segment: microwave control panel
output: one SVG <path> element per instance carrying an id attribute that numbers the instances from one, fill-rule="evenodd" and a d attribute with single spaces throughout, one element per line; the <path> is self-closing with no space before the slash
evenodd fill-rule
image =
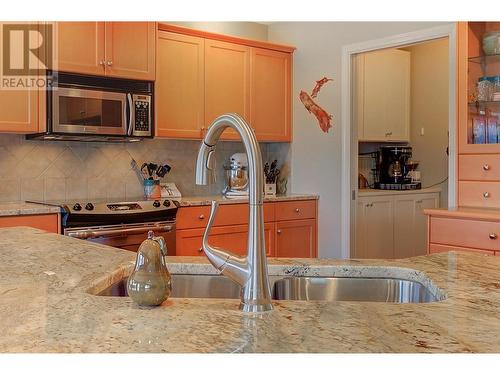
<path id="1" fill-rule="evenodd" d="M 140 136 L 151 136 L 151 96 L 143 95 L 133 95 L 133 135 Z"/>

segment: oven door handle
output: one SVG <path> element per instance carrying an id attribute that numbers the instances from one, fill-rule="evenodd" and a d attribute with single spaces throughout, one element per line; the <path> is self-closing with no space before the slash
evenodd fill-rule
<path id="1" fill-rule="evenodd" d="M 129 110 L 129 115 L 127 127 L 127 135 L 130 136 L 132 135 L 133 129 L 133 113 L 134 109 L 133 106 L 132 95 L 129 93 L 128 92 L 126 96 Z"/>
<path id="2" fill-rule="evenodd" d="M 158 233 L 171 231 L 174 227 L 171 225 L 159 225 L 157 226 L 148 226 L 133 228 L 112 229 L 92 230 L 80 230 L 68 233 L 67 235 L 74 238 L 83 239 L 90 239 L 94 238 L 124 235 L 139 234 L 144 233 L 150 230 L 158 232 Z"/>

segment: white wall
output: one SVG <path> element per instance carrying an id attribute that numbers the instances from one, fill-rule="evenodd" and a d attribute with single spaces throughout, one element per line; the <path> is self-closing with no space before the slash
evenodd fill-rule
<path id="1" fill-rule="evenodd" d="M 426 187 L 437 183 L 445 179 L 448 175 L 448 158 L 446 154 L 446 148 L 448 144 L 448 76 L 449 69 L 448 58 L 448 39 L 441 39 L 436 41 L 421 43 L 405 49 L 411 52 L 411 126 L 410 143 L 413 149 L 413 160 L 421 161 L 419 167 L 422 177 L 422 186 Z M 440 207 L 448 207 L 448 181 L 438 185 L 442 189 Z M 424 136 L 421 135 L 421 128 L 424 128 Z"/>
<path id="2" fill-rule="evenodd" d="M 235 36 L 237 37 L 260 40 L 267 40 L 268 36 L 268 26 L 264 24 L 253 22 L 166 22 L 168 23 L 189 28 L 207 31 L 210 32 Z"/>
<path id="3" fill-rule="evenodd" d="M 341 258 L 340 238 L 341 216 L 341 138 L 340 130 L 341 109 L 341 48 L 345 45 L 442 25 L 444 23 L 416 22 L 283 22 L 268 25 L 268 41 L 293 45 L 297 47 L 294 56 L 293 121 L 293 141 L 290 152 L 291 158 L 291 185 L 294 192 L 318 193 L 320 197 L 319 206 L 319 256 L 323 258 Z M 335 80 L 324 86 L 317 100 L 328 111 L 333 114 L 333 127 L 328 134 L 323 133 L 319 128 L 314 118 L 307 112 L 298 98 L 298 94 L 302 89 L 310 92 L 315 82 L 325 75 Z"/>

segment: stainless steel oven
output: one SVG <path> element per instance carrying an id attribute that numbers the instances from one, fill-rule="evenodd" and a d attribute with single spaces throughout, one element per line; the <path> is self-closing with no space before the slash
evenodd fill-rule
<path id="1" fill-rule="evenodd" d="M 78 239 L 111 246 L 131 251 L 137 251 L 139 246 L 147 237 L 148 232 L 152 230 L 155 235 L 163 236 L 166 242 L 168 254 L 175 255 L 176 243 L 176 215 L 180 203 L 175 200 L 166 199 L 158 200 L 142 200 L 129 200 L 107 201 L 103 200 L 58 202 L 32 202 L 55 205 L 62 209 L 61 222 L 62 234 Z"/>
<path id="2" fill-rule="evenodd" d="M 86 240 L 97 243 L 132 251 L 137 251 L 139 246 L 147 237 L 148 230 L 152 230 L 157 235 L 164 237 L 169 255 L 175 254 L 176 237 L 175 230 L 175 221 L 156 222 L 131 224 L 107 225 L 82 227 L 69 228 L 65 228 L 63 234 L 75 238 Z"/>
<path id="3" fill-rule="evenodd" d="M 49 81 L 51 85 L 47 91 L 47 132 L 26 136 L 31 139 L 99 141 L 124 141 L 139 140 L 143 137 L 150 137 L 154 136 L 153 125 L 154 113 L 153 82 L 81 75 L 58 72 L 53 72 Z"/>

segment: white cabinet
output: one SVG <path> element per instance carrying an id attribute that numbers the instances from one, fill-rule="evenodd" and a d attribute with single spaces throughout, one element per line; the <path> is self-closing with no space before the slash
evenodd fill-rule
<path id="1" fill-rule="evenodd" d="M 431 193 L 429 194 L 418 194 L 398 195 L 394 196 L 394 258 L 403 258 L 421 255 L 427 254 L 427 222 L 426 217 L 423 213 L 423 209 L 430 208 L 437 208 L 439 204 L 439 193 Z"/>
<path id="2" fill-rule="evenodd" d="M 394 257 L 393 252 L 393 223 L 394 219 L 393 210 L 393 201 L 392 196 L 380 196 L 378 197 L 370 197 L 370 199 L 359 199 L 357 206 L 356 239 L 356 247 L 355 258 L 374 258 L 389 259 Z"/>
<path id="3" fill-rule="evenodd" d="M 356 217 L 356 240 L 354 258 L 384 259 L 403 258 L 426 254 L 427 228 L 427 222 L 426 217 L 423 213 L 423 209 L 430 208 L 438 208 L 440 192 L 422 193 L 398 193 L 392 194 L 382 191 L 380 196 L 362 196 L 358 198 Z"/>
<path id="4" fill-rule="evenodd" d="M 408 142 L 410 138 L 410 52 L 396 49 L 391 49 L 360 54 L 356 57 L 355 62 L 356 78 L 355 83 L 356 107 L 354 115 L 358 126 L 358 141 L 367 141 L 391 142 L 400 141 Z"/>

